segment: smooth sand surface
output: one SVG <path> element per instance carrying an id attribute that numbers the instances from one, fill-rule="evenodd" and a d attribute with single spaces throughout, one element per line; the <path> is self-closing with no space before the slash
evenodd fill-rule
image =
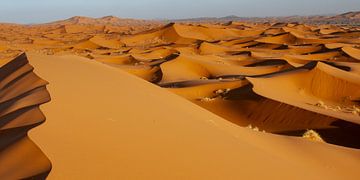
<path id="1" fill-rule="evenodd" d="M 30 54 L 30 62 L 36 68 L 36 72 L 50 82 L 49 89 L 53 101 L 41 107 L 47 117 L 48 121 L 37 129 L 30 132 L 30 136 L 47 155 L 53 164 L 53 168 L 48 178 L 53 179 L 356 179 L 360 175 L 358 169 L 360 162 L 360 151 L 328 144 L 308 141 L 300 138 L 286 137 L 259 132 L 237 126 L 169 92 L 119 70 L 84 58 L 73 56 L 49 56 Z"/>

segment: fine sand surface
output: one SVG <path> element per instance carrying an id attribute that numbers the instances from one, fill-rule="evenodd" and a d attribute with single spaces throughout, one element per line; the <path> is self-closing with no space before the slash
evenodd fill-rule
<path id="1" fill-rule="evenodd" d="M 360 175 L 358 168 L 360 164 L 360 150 L 352 149 L 319 142 L 314 142 L 299 138 L 282 136 L 259 132 L 237 126 L 166 90 L 153 85 L 139 78 L 112 67 L 80 57 L 71 55 L 63 56 L 47 56 L 31 53 L 29 56 L 30 62 L 35 68 L 35 72 L 50 83 L 48 89 L 52 98 L 51 102 L 41 107 L 48 120 L 42 125 L 31 131 L 29 135 L 44 152 L 52 162 L 53 167 L 48 179 L 303 179 L 357 179 Z"/>

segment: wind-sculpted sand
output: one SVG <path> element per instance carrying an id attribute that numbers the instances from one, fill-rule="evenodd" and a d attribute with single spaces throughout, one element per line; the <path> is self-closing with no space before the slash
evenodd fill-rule
<path id="1" fill-rule="evenodd" d="M 111 16 L 95 19 L 80 17 L 39 25 L 26 25 L 5 24 L 1 25 L 0 59 L 7 62 L 20 53 L 25 51 L 38 74 L 49 82 L 49 91 L 53 100 L 42 108 L 49 121 L 31 132 L 30 136 L 51 160 L 53 166 L 48 179 L 305 179 L 358 179 L 360 174 L 357 168 L 360 164 L 360 97 L 360 34 L 358 28 L 348 25 L 315 25 L 292 23 L 243 23 L 239 22 L 219 23 L 177 23 L 163 24 L 153 21 L 122 20 Z M 38 169 L 20 171 L 9 168 L 0 168 L 0 177 L 46 177 L 51 165 L 39 149 L 33 151 L 34 145 L 25 145 L 21 152 L 34 151 L 32 158 L 43 157 Z M 39 82 L 21 81 L 18 88 L 44 90 L 45 83 Z M 2 156 L 20 165 L 28 162 L 3 153 L 0 149 L 0 165 Z M 16 92 L 4 89 L 1 93 L 15 98 Z M 33 116 L 38 118 L 40 111 L 36 109 Z M 1 148 L 12 148 L 7 142 Z M 29 128 L 21 128 L 23 135 Z M 12 134 L 3 138 L 12 140 Z"/>
<path id="2" fill-rule="evenodd" d="M 45 117 L 38 106 L 51 100 L 48 92 L 45 87 L 48 83 L 37 76 L 33 71 L 33 67 L 28 64 L 28 59 L 24 53 L 18 57 L 8 62 L 2 62 L 0 77 L 0 108 L 1 106 L 0 115 L 0 175 L 1 179 L 19 179 L 26 178 L 41 179 L 46 178 L 51 169 L 51 163 L 43 153 L 27 135 L 29 130 L 41 124 L 45 121 Z"/>

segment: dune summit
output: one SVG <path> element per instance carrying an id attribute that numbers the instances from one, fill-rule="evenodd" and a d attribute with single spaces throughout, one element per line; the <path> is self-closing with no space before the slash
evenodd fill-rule
<path id="1" fill-rule="evenodd" d="M 51 23 L 34 25 L 1 24 L 0 57 L 2 64 L 0 75 L 0 112 L 3 112 L 0 129 L 0 168 L 0 178 L 11 179 L 23 178 L 50 179 L 359 179 L 360 151 L 360 46 L 360 28 L 355 25 L 343 25 L 286 23 L 218 22 L 179 22 L 166 24 L 154 21 L 124 19 L 108 16 L 101 18 L 76 17 Z M 35 67 L 34 71 L 49 82 L 44 81 L 35 74 L 28 61 Z M 44 122 L 46 116 L 47 122 L 28 133 L 30 129 Z M 48 91 L 53 99 L 39 110 L 39 105 L 51 100 Z"/>

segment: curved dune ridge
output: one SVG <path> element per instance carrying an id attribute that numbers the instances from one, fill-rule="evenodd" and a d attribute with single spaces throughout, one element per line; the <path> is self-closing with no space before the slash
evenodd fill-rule
<path id="1" fill-rule="evenodd" d="M 0 69 L 0 86 L 1 90 L 0 95 L 0 150 L 0 179 L 20 179 L 25 178 L 42 179 L 46 178 L 51 169 L 51 164 L 49 160 L 27 135 L 29 130 L 41 124 L 45 121 L 45 117 L 39 108 L 40 105 L 50 101 L 50 96 L 45 87 L 48 83 L 37 76 L 33 71 L 33 67 L 29 65 L 26 55 L 24 54 L 19 56 L 3 65 Z"/>

